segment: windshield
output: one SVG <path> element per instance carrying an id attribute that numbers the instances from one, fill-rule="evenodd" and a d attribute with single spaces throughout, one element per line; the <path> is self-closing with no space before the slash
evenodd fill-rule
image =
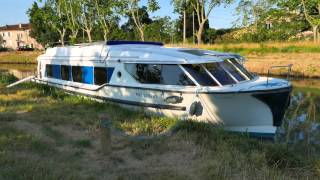
<path id="1" fill-rule="evenodd" d="M 218 86 L 218 83 L 211 77 L 210 76 L 203 66 L 198 64 L 189 64 L 187 65 L 183 65 L 184 69 L 201 85 L 206 86 Z"/>
<path id="2" fill-rule="evenodd" d="M 237 84 L 237 83 L 253 79 L 254 77 L 235 59 L 227 59 L 221 62 L 201 64 L 194 64 L 182 65 L 182 66 L 198 83 L 199 84 L 205 86 L 219 86 Z"/>

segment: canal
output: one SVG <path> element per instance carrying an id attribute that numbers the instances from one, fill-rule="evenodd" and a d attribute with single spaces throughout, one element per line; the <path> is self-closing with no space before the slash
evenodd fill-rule
<path id="1" fill-rule="evenodd" d="M 277 137 L 278 140 L 290 143 L 309 145 L 312 147 L 312 145 L 320 145 L 320 79 L 290 79 L 293 85 L 293 89 L 291 101 L 290 105 L 285 117 L 282 127 L 279 129 Z M 12 65 L 0 64 L 0 72 L 3 72 L 12 74 L 19 79 L 33 75 L 36 71 L 36 65 Z"/>

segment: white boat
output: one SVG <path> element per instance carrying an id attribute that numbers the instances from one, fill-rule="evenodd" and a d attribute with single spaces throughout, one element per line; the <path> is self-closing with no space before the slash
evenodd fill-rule
<path id="1" fill-rule="evenodd" d="M 73 46 L 48 48 L 46 53 L 38 57 L 38 69 L 35 81 L 64 89 L 64 90 L 102 100 L 110 101 L 130 106 L 142 107 L 149 112 L 154 112 L 161 115 L 178 117 L 182 119 L 191 119 L 209 122 L 223 126 L 227 130 L 239 132 L 247 132 L 255 135 L 273 137 L 278 126 L 280 126 L 289 102 L 292 87 L 289 81 L 275 78 L 261 77 L 254 75 L 247 71 L 241 63 L 245 59 L 238 55 L 205 50 L 186 48 L 165 48 L 161 43 L 149 42 L 109 41 L 101 43 L 84 44 Z"/>

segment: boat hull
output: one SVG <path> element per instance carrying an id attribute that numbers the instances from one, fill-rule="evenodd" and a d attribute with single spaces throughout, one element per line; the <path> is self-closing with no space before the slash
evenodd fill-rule
<path id="1" fill-rule="evenodd" d="M 181 119 L 192 119 L 198 121 L 204 121 L 223 126 L 227 130 L 238 132 L 245 132 L 257 136 L 265 136 L 272 137 L 276 132 L 277 126 L 280 126 L 288 103 L 291 90 L 291 87 L 270 90 L 266 91 L 220 92 L 208 92 L 204 93 L 171 91 L 137 87 L 131 87 L 107 85 L 97 90 L 93 90 L 61 83 L 37 79 L 37 82 L 61 88 L 67 91 L 87 96 L 96 99 L 118 103 L 127 107 L 144 107 L 145 111 L 151 113 L 164 116 L 177 117 Z M 272 98 L 272 102 L 267 100 Z"/>

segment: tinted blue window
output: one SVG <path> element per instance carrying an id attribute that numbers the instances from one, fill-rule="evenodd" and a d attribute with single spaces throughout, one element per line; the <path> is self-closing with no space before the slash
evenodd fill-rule
<path id="1" fill-rule="evenodd" d="M 53 77 L 57 79 L 61 79 L 61 66 L 59 65 L 52 65 L 53 75 Z"/>
<path id="2" fill-rule="evenodd" d="M 93 67 L 85 66 L 83 66 L 82 69 L 82 82 L 88 84 L 93 84 L 94 80 L 93 82 Z"/>

